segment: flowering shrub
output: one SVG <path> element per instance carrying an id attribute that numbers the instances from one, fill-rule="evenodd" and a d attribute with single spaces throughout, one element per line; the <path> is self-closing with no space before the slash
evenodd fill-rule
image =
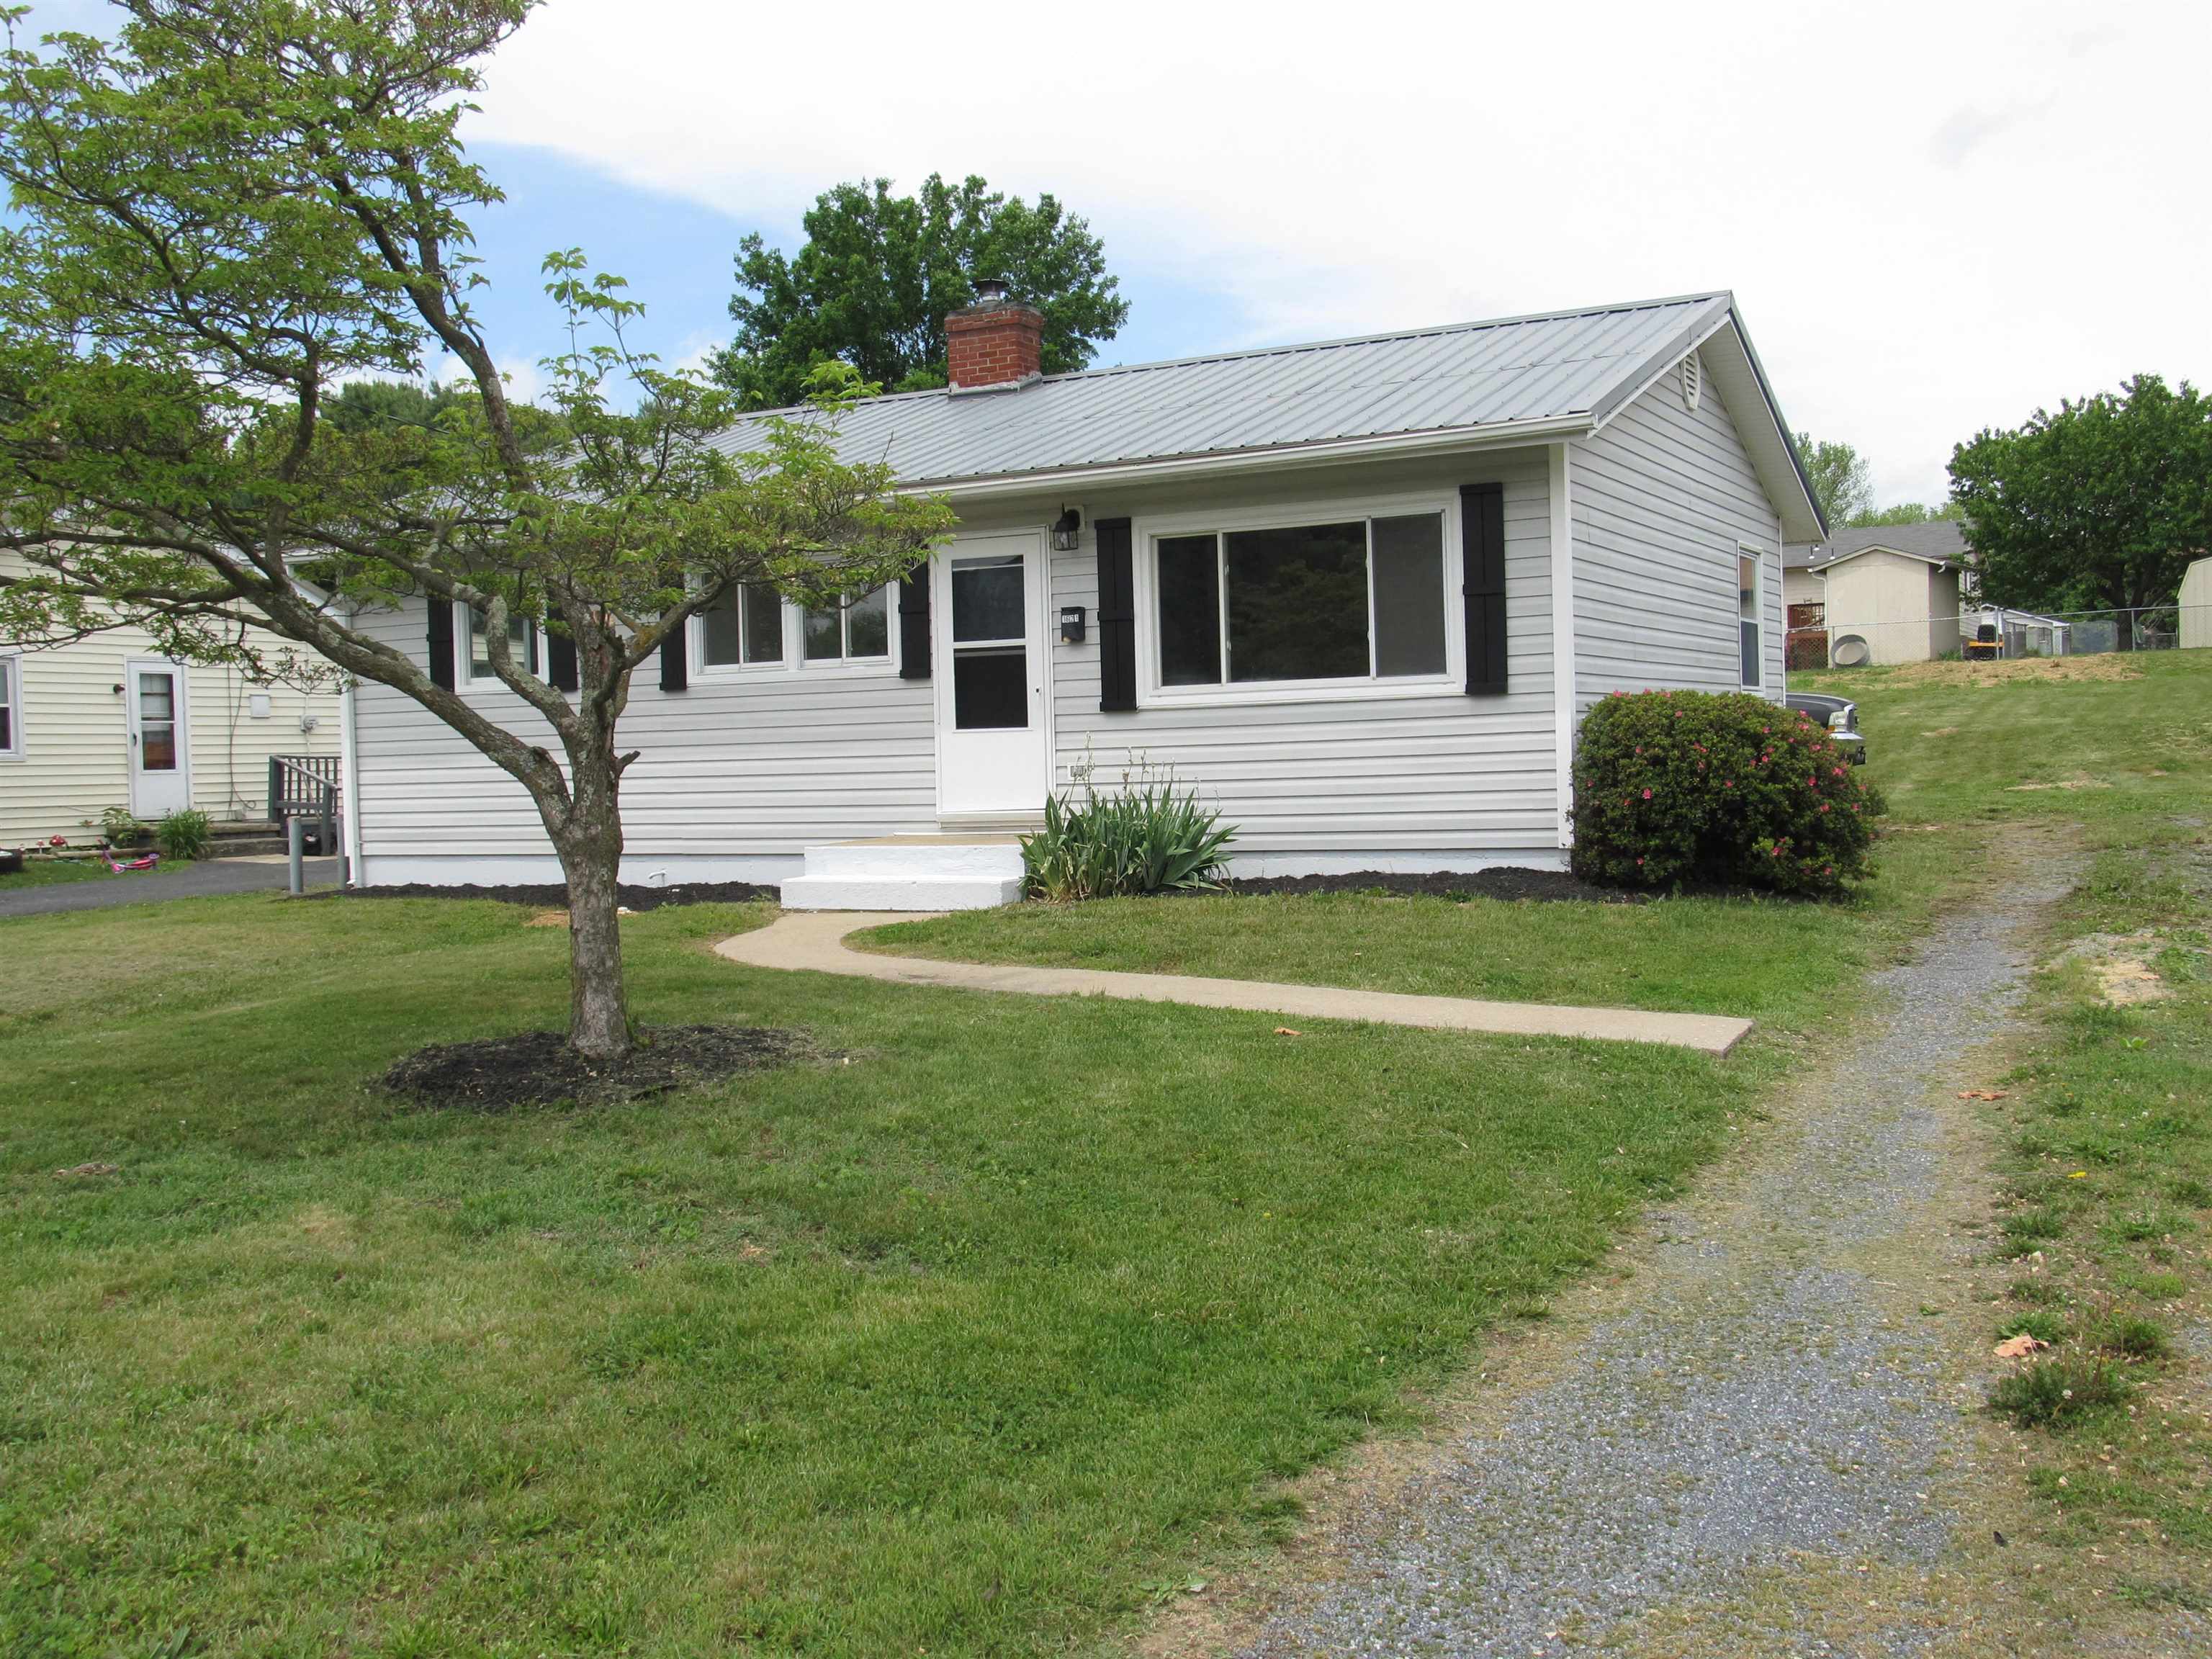
<path id="1" fill-rule="evenodd" d="M 1861 782 L 1821 725 L 1753 695 L 1676 692 L 1616 694 L 1595 707 L 1583 721 L 1575 768 L 1573 872 L 1587 880 L 1625 887 L 1747 886 L 1790 893 L 1835 895 L 1847 881 L 1870 873 L 1871 820 L 1884 809 L 1878 795 Z"/>

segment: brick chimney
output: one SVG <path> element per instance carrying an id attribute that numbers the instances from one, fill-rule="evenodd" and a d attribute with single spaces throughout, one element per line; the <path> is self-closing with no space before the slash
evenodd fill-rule
<path id="1" fill-rule="evenodd" d="M 1003 279 L 988 278 L 976 281 L 976 303 L 946 316 L 949 380 L 955 391 L 1023 384 L 1040 375 L 1043 315 L 1033 307 L 1008 301 Z"/>

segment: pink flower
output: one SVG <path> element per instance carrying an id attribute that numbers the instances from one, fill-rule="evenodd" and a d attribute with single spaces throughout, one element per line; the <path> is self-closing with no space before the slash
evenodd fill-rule
<path id="1" fill-rule="evenodd" d="M 1646 800 L 1653 799 L 1653 791 L 1647 787 L 1643 792 L 1642 798 Z"/>

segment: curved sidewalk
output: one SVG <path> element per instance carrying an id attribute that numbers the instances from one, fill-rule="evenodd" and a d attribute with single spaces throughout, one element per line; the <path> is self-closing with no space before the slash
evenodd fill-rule
<path id="1" fill-rule="evenodd" d="M 1752 1021 L 1714 1016 L 1493 1001 L 1269 982 L 1113 971 L 960 963 L 859 952 L 842 943 L 850 933 L 922 917 L 911 914 L 857 912 L 788 912 L 766 927 L 722 940 L 714 949 L 730 961 L 758 967 L 818 972 L 909 984 L 1038 995 L 1091 995 L 1278 1014 L 1516 1036 L 1556 1036 L 1673 1045 L 1723 1055 L 1752 1029 Z"/>

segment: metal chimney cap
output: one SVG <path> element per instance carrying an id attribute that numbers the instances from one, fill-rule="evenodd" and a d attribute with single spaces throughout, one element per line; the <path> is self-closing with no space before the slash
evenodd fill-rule
<path id="1" fill-rule="evenodd" d="M 1007 296 L 1007 284 L 1004 276 L 980 276 L 975 279 L 975 303 L 983 306 L 1004 304 Z"/>

